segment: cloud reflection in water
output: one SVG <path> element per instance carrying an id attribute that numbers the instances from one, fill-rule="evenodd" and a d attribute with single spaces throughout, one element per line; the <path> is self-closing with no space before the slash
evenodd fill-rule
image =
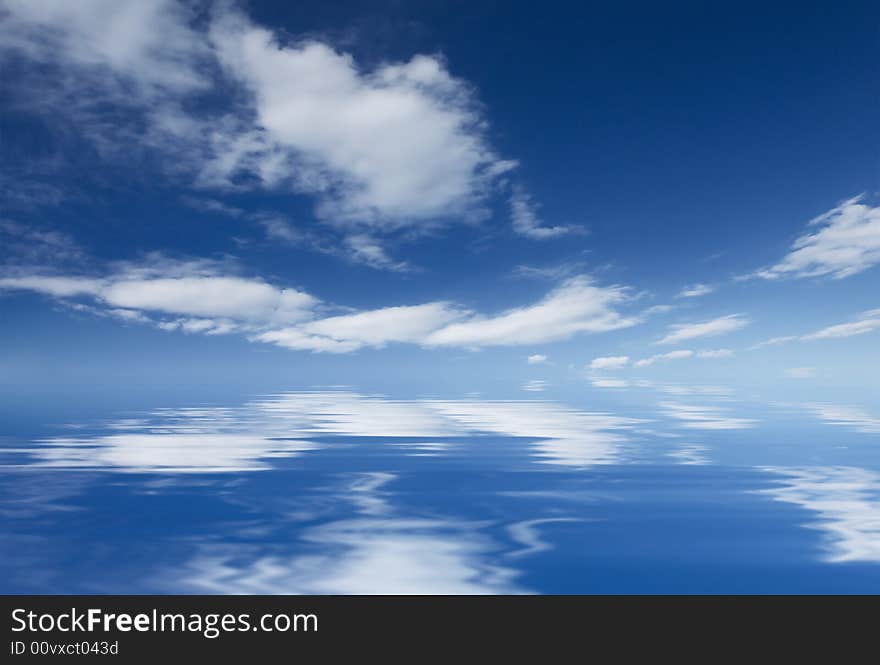
<path id="1" fill-rule="evenodd" d="M 640 421 L 601 413 L 588 413 L 545 401 L 469 401 L 393 400 L 347 392 L 306 392 L 277 395 L 238 408 L 162 409 L 145 418 L 114 421 L 104 426 L 107 431 L 90 436 L 45 438 L 28 451 L 31 466 L 100 469 L 131 472 L 204 473 L 258 471 L 273 468 L 272 459 L 293 457 L 328 445 L 326 437 L 384 437 L 414 455 L 438 455 L 449 449 L 449 442 L 396 442 L 407 437 L 436 437 L 465 440 L 479 433 L 528 439 L 531 450 L 544 463 L 582 467 L 620 461 L 627 430 Z M 321 444 L 310 440 L 322 436 Z"/>
<path id="2" fill-rule="evenodd" d="M 393 494 L 381 489 L 396 478 L 393 473 L 360 473 L 336 497 L 353 505 L 354 516 L 327 522 L 301 530 L 288 548 L 302 553 L 267 552 L 266 548 L 255 545 L 204 545 L 196 556 L 186 564 L 178 582 L 198 592 L 236 594 L 497 594 L 523 592 L 513 583 L 518 573 L 515 569 L 491 562 L 490 555 L 499 553 L 503 546 L 483 532 L 486 523 L 401 514 L 393 505 Z"/>
<path id="3" fill-rule="evenodd" d="M 842 562 L 867 561 L 880 562 L 880 474 L 865 469 L 850 467 L 769 467 L 766 471 L 783 476 L 780 487 L 761 491 L 776 500 L 800 506 L 816 514 L 817 519 L 805 525 L 821 531 L 827 536 L 827 561 L 837 563 Z"/>

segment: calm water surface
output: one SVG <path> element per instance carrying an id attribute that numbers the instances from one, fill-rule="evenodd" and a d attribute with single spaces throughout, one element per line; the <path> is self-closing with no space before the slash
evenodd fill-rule
<path id="1" fill-rule="evenodd" d="M 523 593 L 880 592 L 880 419 L 862 406 L 824 403 L 760 404 L 737 401 L 721 392 L 671 388 L 636 406 L 600 407 L 582 400 L 455 398 L 396 399 L 347 389 L 288 392 L 256 396 L 233 404 L 179 399 L 174 406 L 140 409 L 111 407 L 77 421 L 52 419 L 37 407 L 12 417 L 2 439 L 0 498 L 0 592 L 17 593 Z"/>

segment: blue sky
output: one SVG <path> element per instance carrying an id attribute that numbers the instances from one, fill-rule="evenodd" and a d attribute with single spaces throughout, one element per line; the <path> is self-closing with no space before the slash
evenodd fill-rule
<path id="1" fill-rule="evenodd" d="M 353 3 L 26 1 L 0 2 L 0 39 L 4 69 L 2 203 L 0 219 L 0 369 L 6 389 L 53 384 L 203 383 L 369 384 L 378 388 L 412 385 L 422 392 L 620 389 L 667 381 L 731 385 L 779 394 L 875 388 L 880 328 L 880 209 L 877 197 L 878 10 L 873 3 L 812 3 L 794 8 L 752 2 L 708 7 L 701 3 L 600 7 L 565 3 L 421 2 Z"/>

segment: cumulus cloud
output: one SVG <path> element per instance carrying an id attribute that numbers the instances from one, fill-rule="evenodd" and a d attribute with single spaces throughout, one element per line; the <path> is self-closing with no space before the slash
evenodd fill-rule
<path id="1" fill-rule="evenodd" d="M 807 223 L 809 231 L 796 239 L 789 253 L 773 266 L 755 272 L 752 276 L 768 279 L 828 276 L 835 279 L 845 278 L 864 271 L 880 262 L 880 208 L 865 204 L 861 195 L 844 202 Z"/>
<path id="2" fill-rule="evenodd" d="M 546 355 L 540 354 L 534 354 L 527 357 L 528 364 L 541 364 L 545 363 L 548 359 Z"/>
<path id="3" fill-rule="evenodd" d="M 685 287 L 678 293 L 677 298 L 689 298 L 698 297 L 709 294 L 715 290 L 712 286 L 702 283 L 698 283 L 693 285 Z"/>
<path id="4" fill-rule="evenodd" d="M 98 146 L 101 157 L 130 162 L 142 153 L 162 156 L 160 163 L 178 179 L 198 187 L 230 191 L 258 187 L 313 196 L 317 217 L 342 235 L 349 255 L 377 268 L 401 269 L 405 264 L 388 257 L 379 236 L 399 230 L 424 230 L 455 221 L 474 221 L 488 217 L 487 197 L 502 176 L 518 166 L 514 160 L 499 158 L 487 140 L 488 125 L 473 86 L 451 74 L 441 55 L 421 55 L 368 67 L 324 40 L 287 38 L 254 23 L 234 2 L 215 3 L 208 8 L 167 0 L 81 0 L 77 2 L 5 0 L 0 18 L 0 56 L 30 65 L 15 82 L 16 104 L 55 123 L 72 122 L 78 136 Z M 511 202 L 514 231 L 531 238 L 547 238 L 574 231 L 574 227 L 542 226 L 531 199 L 516 187 Z M 291 235 L 289 227 L 268 223 L 267 233 Z"/>
<path id="5" fill-rule="evenodd" d="M 271 181 L 288 158 L 299 172 L 297 184 L 320 192 L 319 214 L 340 223 L 372 222 L 395 225 L 416 219 L 426 219 L 465 213 L 480 198 L 485 172 L 498 161 L 483 138 L 484 122 L 477 112 L 469 87 L 449 74 L 443 62 L 435 57 L 417 56 L 407 62 L 383 65 L 371 71 L 362 70 L 350 54 L 340 53 L 321 41 L 282 44 L 272 32 L 257 26 L 237 11 L 216 16 L 209 35 L 220 63 L 251 91 L 258 125 L 264 131 L 256 145 L 257 154 L 244 155 L 232 169 L 245 167 L 248 159 L 257 158 L 263 167 L 282 150 L 282 166 L 262 171 L 262 179 Z"/>
<path id="6" fill-rule="evenodd" d="M 686 324 L 675 324 L 669 327 L 671 332 L 655 343 L 660 344 L 673 344 L 692 339 L 708 336 L 715 336 L 741 329 L 750 323 L 749 319 L 741 314 L 732 314 L 701 322 Z"/>
<path id="7" fill-rule="evenodd" d="M 629 363 L 629 356 L 608 356 L 606 357 L 598 357 L 592 360 L 589 366 L 590 370 L 614 370 L 621 369 Z"/>

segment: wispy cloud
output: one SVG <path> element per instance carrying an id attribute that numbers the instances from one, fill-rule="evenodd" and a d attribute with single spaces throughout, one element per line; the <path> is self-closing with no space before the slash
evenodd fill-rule
<path id="1" fill-rule="evenodd" d="M 34 291 L 58 298 L 88 297 L 104 308 L 120 313 L 128 310 L 130 320 L 153 320 L 146 315 L 182 315 L 185 319 L 163 320 L 157 322 L 195 332 L 206 332 L 221 327 L 230 333 L 238 327 L 261 326 L 307 319 L 318 302 L 316 298 L 300 290 L 274 286 L 260 279 L 228 274 L 228 266 L 216 262 L 196 261 L 170 261 L 154 255 L 149 261 L 141 265 L 123 264 L 106 276 L 85 277 L 44 274 L 27 274 L 0 278 L 0 290 L 23 290 Z"/>
<path id="2" fill-rule="evenodd" d="M 797 238 L 793 244 L 790 252 L 773 266 L 755 272 L 752 276 L 768 279 L 828 276 L 835 279 L 849 277 L 865 270 L 880 262 L 880 208 L 862 203 L 863 196 L 857 196 L 844 202 L 809 222 L 807 228 L 814 229 Z"/>
<path id="3" fill-rule="evenodd" d="M 633 367 L 644 367 L 652 365 L 659 361 L 684 359 L 693 357 L 695 353 L 691 350 L 678 350 L 660 354 L 656 354 L 650 357 L 638 360 L 633 363 Z"/>
<path id="4" fill-rule="evenodd" d="M 620 389 L 627 388 L 631 385 L 628 380 L 615 377 L 592 376 L 589 380 L 592 385 L 599 388 L 603 388 Z"/>
<path id="5" fill-rule="evenodd" d="M 730 357 L 734 355 L 734 351 L 730 349 L 721 348 L 719 349 L 715 349 L 701 350 L 696 353 L 696 357 L 703 359 L 714 359 Z"/>
<path id="6" fill-rule="evenodd" d="M 545 240 L 567 235 L 585 233 L 585 229 L 579 226 L 545 226 L 538 213 L 538 206 L 526 192 L 520 187 L 515 187 L 509 201 L 510 205 L 513 228 L 516 233 L 528 238 L 538 240 Z"/>
<path id="7" fill-rule="evenodd" d="M 866 311 L 861 317 L 855 321 L 841 324 L 832 325 L 809 334 L 805 335 L 801 338 L 806 341 L 823 339 L 849 337 L 865 334 L 880 328 L 880 309 Z"/>
<path id="8" fill-rule="evenodd" d="M 831 325 L 808 334 L 781 336 L 768 339 L 749 348 L 753 350 L 769 346 L 776 346 L 795 341 L 810 341 L 852 337 L 869 333 L 880 329 L 880 308 L 864 312 L 854 321 Z"/>
<path id="9" fill-rule="evenodd" d="M 546 390 L 549 384 L 543 380 L 529 380 L 522 385 L 522 390 L 529 392 L 542 392 Z"/>
<path id="10" fill-rule="evenodd" d="M 614 308 L 628 299 L 627 290 L 618 286 L 603 287 L 596 285 L 589 277 L 581 276 L 567 280 L 536 304 L 512 309 L 494 316 L 477 316 L 465 321 L 454 323 L 429 335 L 425 340 L 427 346 L 451 346 L 478 347 L 498 345 L 520 345 L 554 341 L 568 338 L 578 333 L 594 333 L 610 331 L 632 326 L 639 322 L 636 317 L 625 316 Z"/>
<path id="11" fill-rule="evenodd" d="M 748 325 L 751 321 L 743 314 L 733 314 L 701 322 L 684 324 L 674 324 L 668 327 L 671 332 L 655 343 L 659 344 L 674 344 L 701 337 L 721 335 L 738 330 Z"/>
<path id="12" fill-rule="evenodd" d="M 420 305 L 390 307 L 315 320 L 293 327 L 266 331 L 258 335 L 254 339 L 279 345 L 290 349 L 335 352 L 349 352 L 365 347 L 379 348 L 391 343 L 423 343 L 426 338 L 452 321 L 467 316 L 467 312 L 447 303 L 438 302 Z"/>
<path id="13" fill-rule="evenodd" d="M 160 329 L 209 334 L 243 333 L 251 340 L 275 344 L 289 349 L 344 353 L 367 347 L 378 348 L 394 343 L 410 343 L 428 347 L 460 347 L 474 349 L 489 346 L 511 346 L 563 340 L 579 333 L 598 333 L 635 325 L 640 319 L 622 314 L 615 308 L 628 299 L 624 287 L 601 287 L 584 275 L 564 282 L 535 304 L 509 309 L 497 315 L 485 315 L 451 302 L 432 302 L 415 305 L 395 306 L 321 317 L 317 314 L 335 308 L 296 288 L 275 286 L 259 278 L 230 274 L 232 266 L 211 261 L 171 261 L 155 254 L 142 264 L 118 264 L 112 272 L 101 276 L 54 275 L 47 273 L 24 273 L 0 277 L 0 291 L 33 291 L 67 301 L 87 298 L 102 310 L 130 311 L 129 320 L 155 323 Z"/>
<path id="14" fill-rule="evenodd" d="M 31 265 L 40 264 L 51 264 L 59 267 L 68 263 L 82 261 L 85 257 L 84 251 L 74 239 L 67 234 L 57 230 L 37 227 L 33 224 L 24 224 L 7 219 L 0 219 L 0 255 L 7 264 Z"/>
<path id="15" fill-rule="evenodd" d="M 712 293 L 715 289 L 715 287 L 702 283 L 698 283 L 683 288 L 677 295 L 678 298 L 691 298 L 698 297 Z"/>
<path id="16" fill-rule="evenodd" d="M 597 357 L 590 362 L 589 367 L 592 370 L 615 370 L 624 368 L 629 362 L 629 356 L 608 356 L 606 357 Z"/>
<path id="17" fill-rule="evenodd" d="M 517 265 L 512 274 L 519 277 L 546 279 L 554 281 L 560 281 L 564 279 L 572 277 L 585 272 L 586 265 L 585 261 L 575 260 L 549 265 L 540 266 L 524 265 Z"/>
<path id="18" fill-rule="evenodd" d="M 371 234 L 363 233 L 356 233 L 345 237 L 344 244 L 349 254 L 355 261 L 377 268 L 401 272 L 411 269 L 407 262 L 395 260 L 389 256 L 383 244 Z"/>
<path id="19" fill-rule="evenodd" d="M 548 358 L 546 355 L 540 354 L 534 354 L 527 357 L 527 363 L 533 365 L 538 364 L 542 364 L 547 362 Z"/>

